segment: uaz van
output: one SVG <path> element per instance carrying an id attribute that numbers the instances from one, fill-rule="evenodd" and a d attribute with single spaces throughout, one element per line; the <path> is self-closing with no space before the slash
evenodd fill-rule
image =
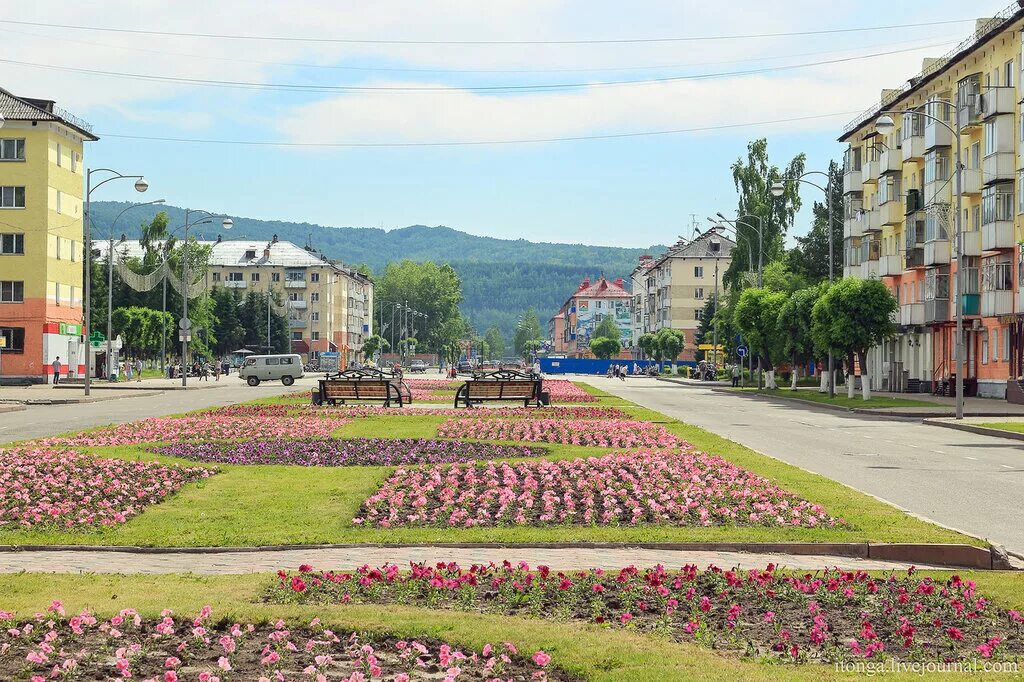
<path id="1" fill-rule="evenodd" d="M 283 354 L 281 355 L 252 355 L 247 357 L 239 370 L 239 377 L 246 380 L 249 386 L 258 386 L 262 381 L 279 380 L 286 386 L 293 385 L 295 378 L 303 378 L 303 367 L 300 356 L 296 354 Z"/>

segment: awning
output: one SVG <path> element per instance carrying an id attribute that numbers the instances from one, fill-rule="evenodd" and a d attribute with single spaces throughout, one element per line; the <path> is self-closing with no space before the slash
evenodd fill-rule
<path id="1" fill-rule="evenodd" d="M 231 352 L 231 354 L 245 355 L 250 354 L 255 354 L 253 353 L 255 352 L 248 349 L 243 349 L 245 348 L 237 350 Z"/>
<path id="2" fill-rule="evenodd" d="M 294 340 L 291 342 L 292 346 L 292 352 L 302 354 L 309 353 L 309 348 L 308 343 L 304 340 Z"/>

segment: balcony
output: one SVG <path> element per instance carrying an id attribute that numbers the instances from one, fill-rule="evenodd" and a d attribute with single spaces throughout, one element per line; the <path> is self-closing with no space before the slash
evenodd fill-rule
<path id="1" fill-rule="evenodd" d="M 292 309 L 307 309 L 307 301 L 303 300 L 288 300 L 288 307 Z"/>
<path id="2" fill-rule="evenodd" d="M 861 279 L 867 279 L 878 278 L 879 274 L 878 270 L 879 260 L 868 260 L 861 263 L 859 275 Z"/>
<path id="3" fill-rule="evenodd" d="M 1006 290 L 1001 290 L 997 291 L 985 291 L 980 296 L 980 314 L 987 317 L 1005 315 L 1010 315 L 1013 311 L 1013 292 Z M 969 314 L 965 309 L 965 315 Z"/>
<path id="4" fill-rule="evenodd" d="M 1001 150 L 1002 144 L 999 151 L 988 155 L 983 158 L 982 165 L 982 172 L 985 184 L 1013 181 L 1015 172 L 1014 165 L 1014 154 L 1010 151 Z"/>
<path id="5" fill-rule="evenodd" d="M 903 202 L 897 197 L 894 199 L 886 202 L 880 205 L 878 210 L 879 214 L 879 221 L 882 226 L 888 225 L 893 226 L 899 225 L 903 223 L 905 214 Z"/>
<path id="6" fill-rule="evenodd" d="M 902 159 L 904 162 L 915 161 L 921 161 L 924 157 L 925 146 L 923 134 L 908 137 L 903 140 L 901 145 Z"/>
<path id="7" fill-rule="evenodd" d="M 284 289 L 304 289 L 307 287 L 307 283 L 305 279 L 286 279 L 284 282 Z"/>
<path id="8" fill-rule="evenodd" d="M 1001 261 L 990 259 L 981 267 L 981 316 L 993 316 L 1006 315 L 1012 313 L 1014 303 L 1013 298 L 1013 267 L 1010 261 Z M 965 287 L 966 292 L 972 290 Z M 973 282 L 977 282 L 976 276 Z"/>
<path id="9" fill-rule="evenodd" d="M 924 142 L 925 150 L 928 150 L 939 147 L 949 147 L 952 142 L 952 134 L 950 130 L 944 126 L 933 122 L 931 125 L 925 125 L 924 136 Z"/>
<path id="10" fill-rule="evenodd" d="M 937 239 L 924 243 L 924 250 L 923 263 L 925 266 L 946 265 L 950 263 L 951 247 L 949 239 Z"/>
<path id="11" fill-rule="evenodd" d="M 979 108 L 981 116 L 986 119 L 990 117 L 1005 114 L 1014 114 L 1016 110 L 1016 100 L 1015 95 L 1016 89 L 1012 87 L 993 87 L 989 86 L 981 93 L 979 103 Z"/>
<path id="12" fill-rule="evenodd" d="M 962 171 L 962 192 L 966 195 L 980 195 L 984 186 L 982 171 L 980 168 L 964 168 Z"/>
<path id="13" fill-rule="evenodd" d="M 930 324 L 938 322 L 945 322 L 950 320 L 950 308 L 948 299 L 932 299 L 926 300 L 923 304 L 923 324 Z"/>
<path id="14" fill-rule="evenodd" d="M 953 181 L 952 183 L 947 179 L 943 179 L 925 183 L 924 188 L 924 200 L 923 205 L 928 206 L 934 203 L 951 203 Z"/>
<path id="15" fill-rule="evenodd" d="M 880 174 L 880 170 L 879 155 L 876 149 L 869 153 L 869 158 L 864 161 L 862 168 L 862 182 L 865 184 L 873 184 L 878 181 Z"/>
<path id="16" fill-rule="evenodd" d="M 879 277 L 892 276 L 898 275 L 902 273 L 902 266 L 900 257 L 897 255 L 882 255 L 878 261 L 877 271 Z"/>
<path id="17" fill-rule="evenodd" d="M 290 329 L 302 329 L 306 328 L 308 324 L 307 320 L 299 318 L 288 318 L 288 324 Z"/>
<path id="18" fill-rule="evenodd" d="M 844 238 L 859 237 L 864 234 L 865 221 L 862 215 L 846 219 L 844 222 Z"/>
<path id="19" fill-rule="evenodd" d="M 239 289 L 243 289 L 247 288 L 247 281 L 243 280 L 223 280 L 223 286 L 227 288 Z"/>
<path id="20" fill-rule="evenodd" d="M 876 232 L 881 231 L 881 213 L 877 208 L 872 210 L 866 211 L 862 214 L 862 221 L 864 232 Z"/>
<path id="21" fill-rule="evenodd" d="M 916 326 L 924 324 L 924 303 L 901 304 L 899 311 L 899 324 L 903 326 Z"/>
<path id="22" fill-rule="evenodd" d="M 923 246 L 913 248 L 908 248 L 905 253 L 905 265 L 906 269 L 914 269 L 924 267 L 924 250 Z"/>
<path id="23" fill-rule="evenodd" d="M 899 148 L 886 148 L 882 150 L 879 159 L 879 171 L 881 174 L 892 173 L 898 173 L 902 171 L 902 154 Z"/>
<path id="24" fill-rule="evenodd" d="M 979 231 L 969 231 L 963 233 L 963 256 L 975 257 L 980 256 L 982 252 L 982 233 Z"/>
<path id="25" fill-rule="evenodd" d="M 985 251 L 1008 249 L 1013 249 L 1016 243 L 1014 237 L 1014 224 L 1012 220 L 1001 220 L 991 223 L 983 224 L 981 232 L 981 249 Z"/>
<path id="26" fill-rule="evenodd" d="M 862 193 L 862 170 L 859 168 L 855 170 L 847 170 L 843 176 L 843 188 L 844 194 L 858 193 Z"/>

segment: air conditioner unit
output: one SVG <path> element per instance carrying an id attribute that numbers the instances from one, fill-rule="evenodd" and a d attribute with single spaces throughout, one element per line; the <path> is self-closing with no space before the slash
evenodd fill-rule
<path id="1" fill-rule="evenodd" d="M 982 321 L 979 319 L 972 319 L 971 330 L 974 331 L 978 331 L 982 329 Z"/>

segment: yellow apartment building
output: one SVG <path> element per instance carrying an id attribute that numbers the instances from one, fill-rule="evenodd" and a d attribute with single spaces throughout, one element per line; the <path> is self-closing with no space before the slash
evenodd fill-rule
<path id="1" fill-rule="evenodd" d="M 65 375 L 81 376 L 85 369 L 86 357 L 82 338 L 83 304 L 83 143 L 98 140 L 87 123 L 62 110 L 51 100 L 20 97 L 0 88 L 0 383 L 48 381 L 53 361 L 59 356 Z"/>
<path id="2" fill-rule="evenodd" d="M 1024 303 L 1020 298 L 1021 264 L 1021 218 L 1024 213 L 1024 163 L 1021 158 L 1024 123 L 1020 113 L 1024 11 L 1016 2 L 995 17 L 977 20 L 974 32 L 945 57 L 923 60 L 922 69 L 899 88 L 883 90 L 880 102 L 848 124 L 839 139 L 847 144 L 844 168 L 844 222 L 845 276 L 882 278 L 899 301 L 900 336 L 871 352 L 867 368 L 862 368 L 876 389 L 952 393 L 956 369 L 954 354 L 958 270 L 964 271 L 961 307 L 966 333 L 965 394 L 1002 398 L 1015 389 L 1022 370 Z M 963 263 L 956 259 L 957 191 L 957 138 L 961 147 Z"/>

